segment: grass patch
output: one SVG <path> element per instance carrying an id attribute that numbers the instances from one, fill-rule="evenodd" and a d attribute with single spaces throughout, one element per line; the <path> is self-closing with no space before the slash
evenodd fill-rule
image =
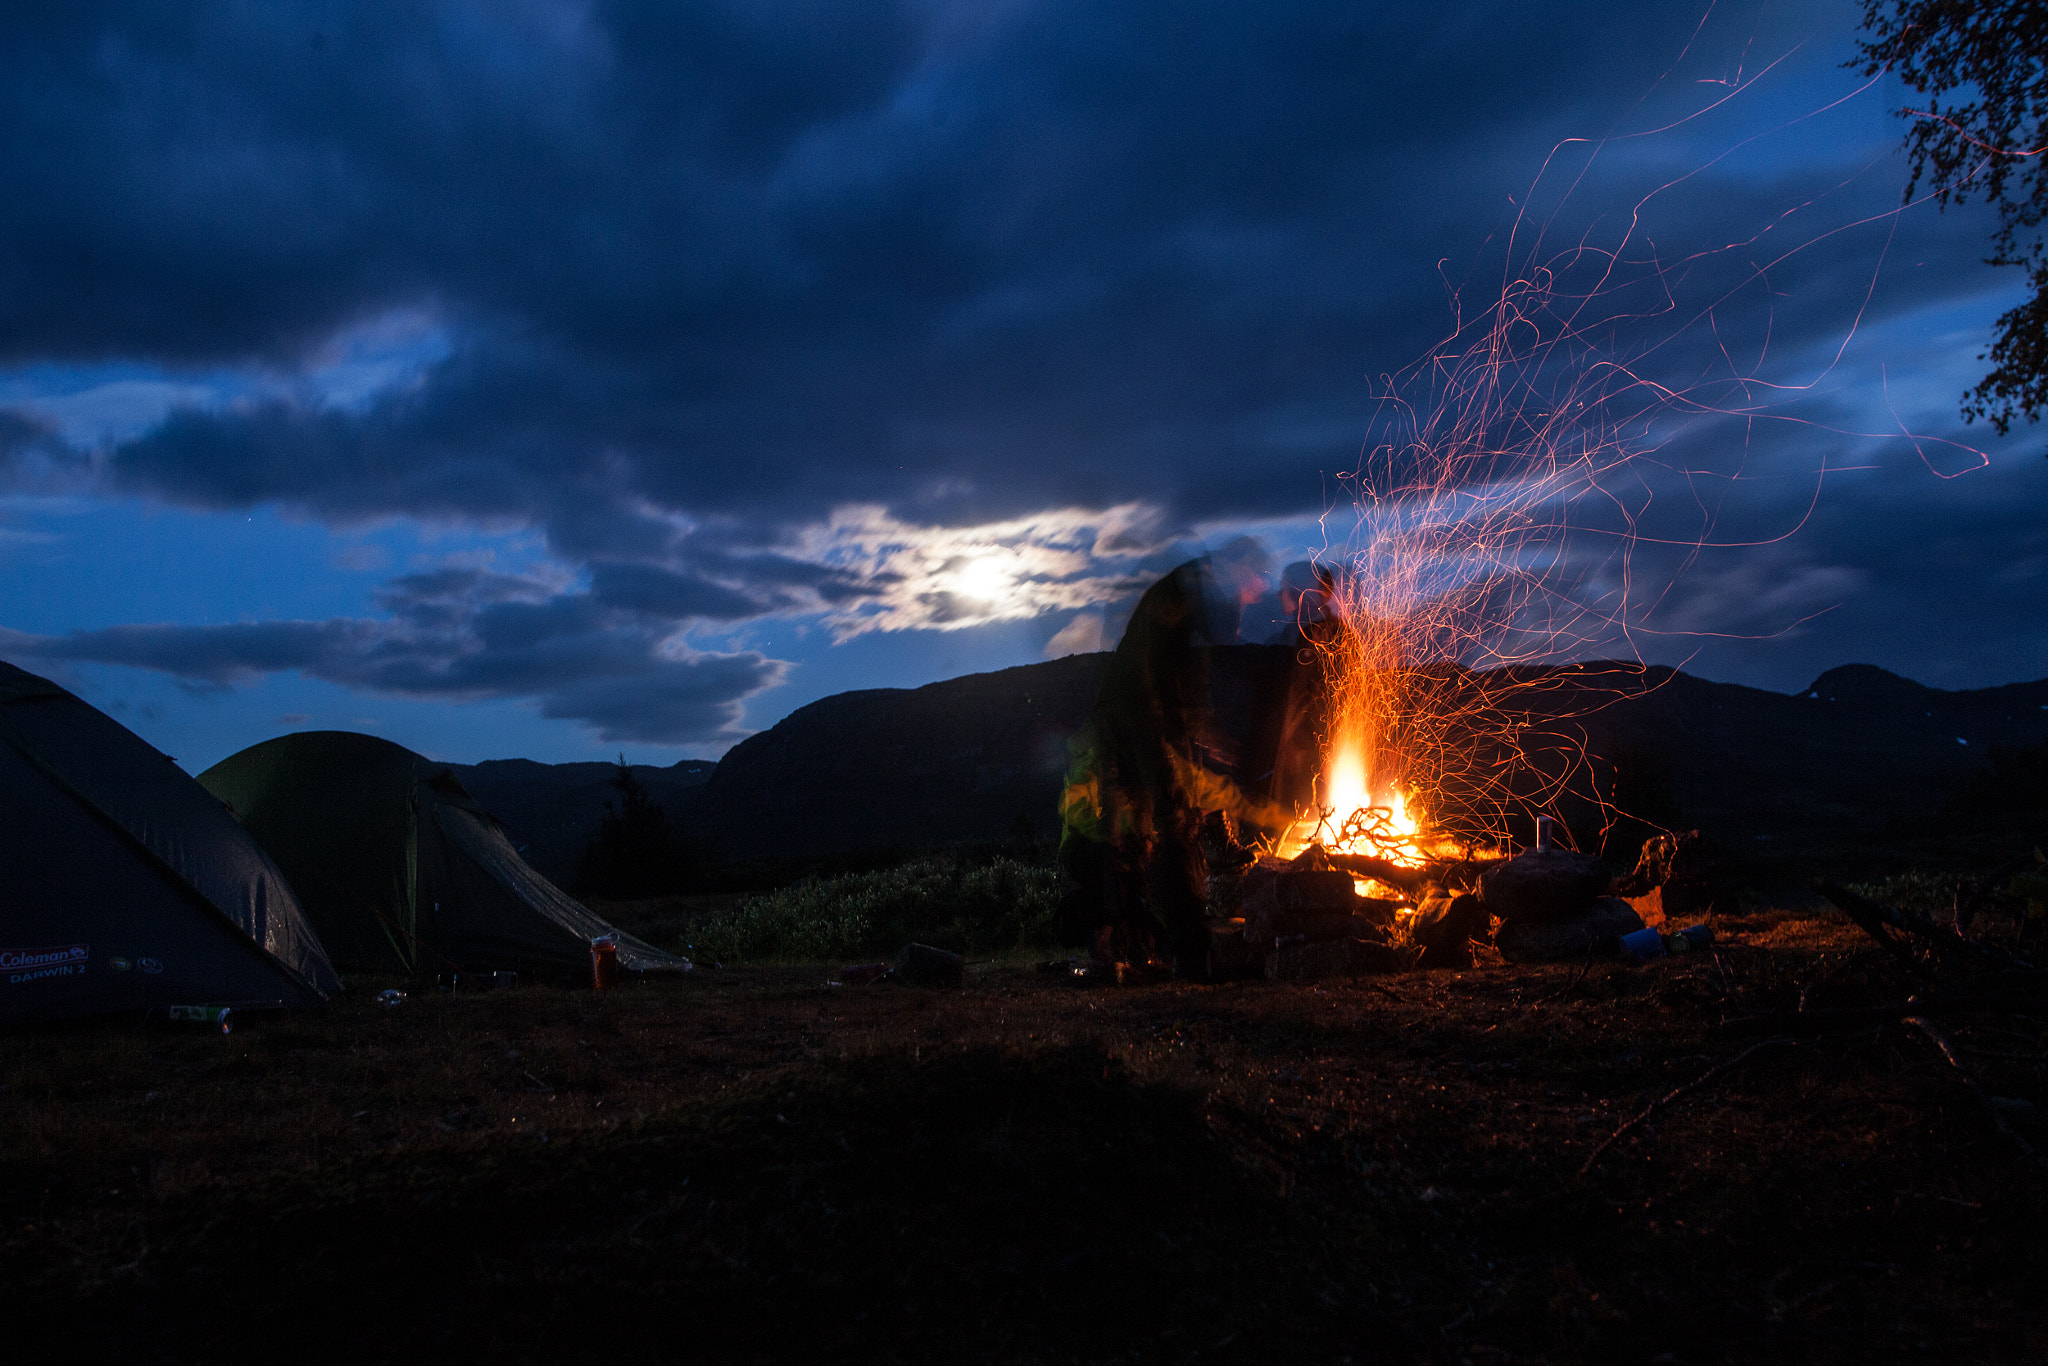
<path id="1" fill-rule="evenodd" d="M 1943 915 L 1954 911 L 1957 880 L 1952 877 L 1912 869 L 1879 881 L 1850 884 L 1850 891 L 1882 904 L 1932 915 Z"/>
<path id="2" fill-rule="evenodd" d="M 731 962 L 801 959 L 818 960 L 887 955 L 911 940 L 973 955 L 1051 944 L 1059 889 L 1058 871 L 1000 856 L 981 864 L 950 858 L 922 859 L 888 869 L 807 880 L 774 892 L 745 899 L 735 907 L 692 926 L 697 956 Z"/>

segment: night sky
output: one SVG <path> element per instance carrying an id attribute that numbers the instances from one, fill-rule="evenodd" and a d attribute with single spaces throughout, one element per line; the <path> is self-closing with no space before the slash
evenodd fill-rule
<path id="1" fill-rule="evenodd" d="M 1585 469 L 1558 487 L 1544 591 L 1583 608 L 1557 653 L 1677 663 L 1705 677 L 1792 692 L 1832 665 L 1865 661 L 1949 689 L 2048 676 L 2048 468 L 2039 427 L 2002 439 L 1956 412 L 2021 275 L 1983 266 L 1991 220 L 1980 207 L 1900 209 L 1904 89 L 1848 71 L 1861 5 L 1081 3 L 992 0 L 130 5 L 80 3 L 0 9 L 0 657 L 64 682 L 193 769 L 295 728 L 367 729 L 446 760 L 710 757 L 809 700 L 855 687 L 906 686 L 1110 644 L 1137 590 L 1180 559 L 1250 534 L 1280 566 L 1353 540 L 1352 471 L 1395 413 L 1424 414 L 1506 284 L 1547 269 L 1553 305 L 1528 331 L 1568 340 L 1524 375 L 1534 404 L 1568 381 L 1615 394 Z M 1523 452 L 1509 444 L 1488 477 L 1512 485 Z"/>

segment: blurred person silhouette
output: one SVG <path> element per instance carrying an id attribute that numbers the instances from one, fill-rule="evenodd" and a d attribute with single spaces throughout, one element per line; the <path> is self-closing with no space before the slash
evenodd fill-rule
<path id="1" fill-rule="evenodd" d="M 1206 812 L 1257 808 L 1224 773 L 1232 739 L 1218 733 L 1210 687 L 1208 648 L 1237 643 L 1244 608 L 1268 592 L 1268 560 L 1258 543 L 1242 537 L 1218 551 L 1180 565 L 1143 593 L 1106 669 L 1091 718 L 1073 741 L 1061 810 L 1060 866 L 1070 883 L 1059 914 L 1062 943 L 1087 946 L 1096 960 L 1159 968 L 1197 979 L 1208 976 L 1207 870 L 1198 832 Z"/>

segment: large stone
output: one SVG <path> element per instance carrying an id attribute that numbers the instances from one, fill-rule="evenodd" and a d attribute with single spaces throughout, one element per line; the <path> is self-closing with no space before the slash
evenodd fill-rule
<path id="1" fill-rule="evenodd" d="M 1208 933 L 1209 952 L 1208 975 L 1212 981 L 1232 981 L 1259 976 L 1263 968 L 1264 951 L 1247 941 L 1241 918 L 1209 925 Z"/>
<path id="2" fill-rule="evenodd" d="M 1354 880 L 1349 873 L 1335 870 L 1301 871 L 1262 865 L 1245 872 L 1243 884 L 1243 903 L 1248 917 L 1258 907 L 1269 904 L 1284 911 L 1351 910 L 1357 897 Z"/>
<path id="3" fill-rule="evenodd" d="M 1605 864 L 1594 856 L 1559 848 L 1534 848 L 1483 873 L 1479 893 L 1488 913 L 1503 920 L 1539 924 L 1569 920 L 1585 914 L 1592 902 L 1604 893 L 1611 878 Z"/>
<path id="4" fill-rule="evenodd" d="M 1278 871 L 1258 867 L 1247 876 L 1243 906 L 1246 941 L 1265 949 L 1279 939 L 1300 935 L 1319 941 L 1352 935 L 1364 905 L 1349 874 L 1335 871 Z"/>
<path id="5" fill-rule="evenodd" d="M 1644 928 L 1643 919 L 1621 898 L 1605 897 L 1596 899 L 1585 913 L 1568 919 L 1547 922 L 1505 921 L 1495 933 L 1495 944 L 1504 959 L 1514 963 L 1573 961 L 1617 953 L 1619 936 Z"/>
<path id="6" fill-rule="evenodd" d="M 1425 902 L 1418 910 L 1410 928 L 1410 941 L 1423 951 L 1419 966 L 1425 968 L 1464 968 L 1472 965 L 1471 941 L 1487 937 L 1489 916 L 1477 895 L 1462 894 L 1451 898 L 1438 898 Z"/>

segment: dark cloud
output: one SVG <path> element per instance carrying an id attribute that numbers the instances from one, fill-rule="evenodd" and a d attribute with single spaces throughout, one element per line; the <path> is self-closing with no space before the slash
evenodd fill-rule
<path id="1" fill-rule="evenodd" d="M 730 5 L 698 2 L 493 11 L 429 5 L 373 14 L 317 4 L 181 14 L 117 5 L 0 20 L 0 97 L 20 135 L 1 144 L 0 295 L 12 324 L 0 342 L 19 359 L 119 356 L 291 365 L 333 330 L 392 306 L 430 308 L 457 340 L 421 387 L 346 413 L 283 402 L 175 419 L 116 453 L 110 474 L 123 486 L 212 508 L 278 501 L 341 517 L 393 512 L 534 518 L 569 556 L 634 555 L 642 503 L 786 524 L 851 499 L 883 502 L 903 516 L 954 522 L 1147 497 L 1191 517 L 1305 511 L 1354 447 L 1369 378 L 1419 354 L 1447 317 L 1438 260 L 1460 279 L 1557 133 L 1609 127 L 1678 55 L 1691 22 L 1620 3 L 1555 12 L 1476 3 L 1417 10 L 1312 4 Z M 1773 196 L 1748 189 L 1712 200 L 1764 224 Z M 1711 28 L 1700 48 L 1749 35 L 1748 23 Z M 1351 415 L 1306 436 L 1301 411 Z"/>
<path id="2" fill-rule="evenodd" d="M 767 610 L 767 602 L 707 579 L 645 564 L 602 562 L 591 565 L 592 596 L 606 604 L 645 614 L 676 620 L 691 619 L 736 620 L 758 615 Z"/>
<path id="3" fill-rule="evenodd" d="M 34 487 L 61 473 L 75 473 L 79 463 L 76 454 L 61 439 L 51 424 L 15 410 L 0 408 L 0 481 L 23 487 Z"/>
<path id="4" fill-rule="evenodd" d="M 268 672 L 295 671 L 342 685 L 398 695 L 456 700 L 507 698 L 536 701 L 543 716 L 582 722 L 603 740 L 679 745 L 737 740 L 744 700 L 780 681 L 786 665 L 755 652 L 711 653 L 675 650 L 662 633 L 625 619 L 583 592 L 538 596 L 533 582 L 479 572 L 453 571 L 398 580 L 383 596 L 392 618 L 220 625 L 128 625 L 50 637 L 0 631 L 0 641 L 13 657 L 123 665 L 163 672 L 195 685 L 224 689 Z"/>
<path id="5" fill-rule="evenodd" d="M 1559 138 L 1656 126 L 1726 90 L 1711 84 L 1820 32 L 1805 77 L 1828 80 L 1855 15 L 1821 1 L 1708 13 L 1637 4 L 1364 6 L 1160 0 L 1126 4 L 682 0 L 481 8 L 451 3 L 372 7 L 304 1 L 252 7 L 12 6 L 0 27 L 0 364 L 133 363 L 250 375 L 253 391 L 94 452 L 100 488 L 211 510 L 273 505 L 339 523 L 397 515 L 532 526 L 583 587 L 461 569 L 391 580 L 377 621 L 128 627 L 39 640 L 56 657 L 131 662 L 214 684 L 277 668 L 410 695 L 524 697 L 613 737 L 716 737 L 781 666 L 756 654 L 675 653 L 678 630 L 804 611 L 933 626 L 976 620 L 987 605 L 940 578 L 914 584 L 888 555 L 836 557 L 801 534 L 847 504 L 879 507 L 904 524 L 951 527 L 1138 502 L 1157 516 L 1106 527 L 1096 551 L 1152 562 L 1180 528 L 1342 507 L 1390 374 L 1433 403 L 1442 366 L 1402 370 L 1443 338 L 1455 306 L 1474 319 L 1526 265 L 1554 265 L 1555 307 L 1534 319 L 1558 345 L 1509 377 L 1534 404 L 1559 398 L 1559 367 L 1615 355 L 1706 405 L 1739 405 L 1749 374 L 1824 353 L 1863 306 L 1892 225 L 1848 226 L 1897 202 L 1879 137 L 1716 162 L 1748 132 L 1714 115 L 1655 139 L 1563 149 L 1532 197 L 1529 184 Z M 1982 283 L 1971 222 L 1917 211 L 1901 221 L 1866 327 Z M 398 380 L 343 402 L 319 387 L 337 337 L 403 311 L 441 338 Z M 0 408 L 0 468 L 16 486 L 46 468 L 85 469 L 44 427 Z M 1747 449 L 1702 426 L 1646 482 L 1732 477 Z M 1794 602 L 1731 579 L 1684 601 L 1700 621 L 1736 603 Z M 1791 78 L 1735 105 L 1791 122 L 1811 107 Z M 1624 424 L 1649 391 L 1604 372 Z M 1756 525 L 1796 513 L 1803 486 L 1790 477 Z M 1489 416 L 1467 435 L 1496 448 L 1522 438 Z M 1830 543 L 1803 581 L 1853 562 Z"/>
<path id="6" fill-rule="evenodd" d="M 1866 468 L 1831 477 L 1827 495 L 1791 537 L 1758 547 L 1740 546 L 1745 529 L 1783 533 L 1788 528 L 1754 509 L 1733 509 L 1719 530 L 1731 547 L 1699 554 L 1661 609 L 1644 615 L 1648 624 L 1673 634 L 1645 636 L 1645 650 L 1663 663 L 1687 660 L 1708 677 L 1736 677 L 1790 691 L 1838 663 L 1875 662 L 1937 687 L 1962 688 L 2048 676 L 2048 640 L 2038 628 L 2048 610 L 2048 532 L 2038 511 L 2048 502 L 2048 461 L 2004 463 L 1943 485 L 1939 504 L 1928 497 L 1932 477 L 1923 470 Z M 1677 579 L 1668 548 L 1641 553 L 1641 573 L 1650 583 Z"/>
<path id="7" fill-rule="evenodd" d="M 208 626 L 126 625 L 76 633 L 62 638 L 40 638 L 10 633 L 8 642 L 15 653 L 39 658 L 136 666 L 158 670 L 192 681 L 223 687 L 246 681 L 261 673 L 284 670 L 319 672 L 336 660 L 358 658 L 378 645 L 382 634 L 371 622 L 272 622 Z"/>
<path id="8" fill-rule="evenodd" d="M 706 657 L 687 663 L 661 663 L 651 671 L 614 673 L 577 680 L 543 696 L 540 709 L 546 718 L 578 721 L 594 729 L 600 739 L 672 745 L 689 742 L 727 742 L 741 737 L 739 723 L 743 699 L 780 680 L 780 668 L 754 654 Z"/>

